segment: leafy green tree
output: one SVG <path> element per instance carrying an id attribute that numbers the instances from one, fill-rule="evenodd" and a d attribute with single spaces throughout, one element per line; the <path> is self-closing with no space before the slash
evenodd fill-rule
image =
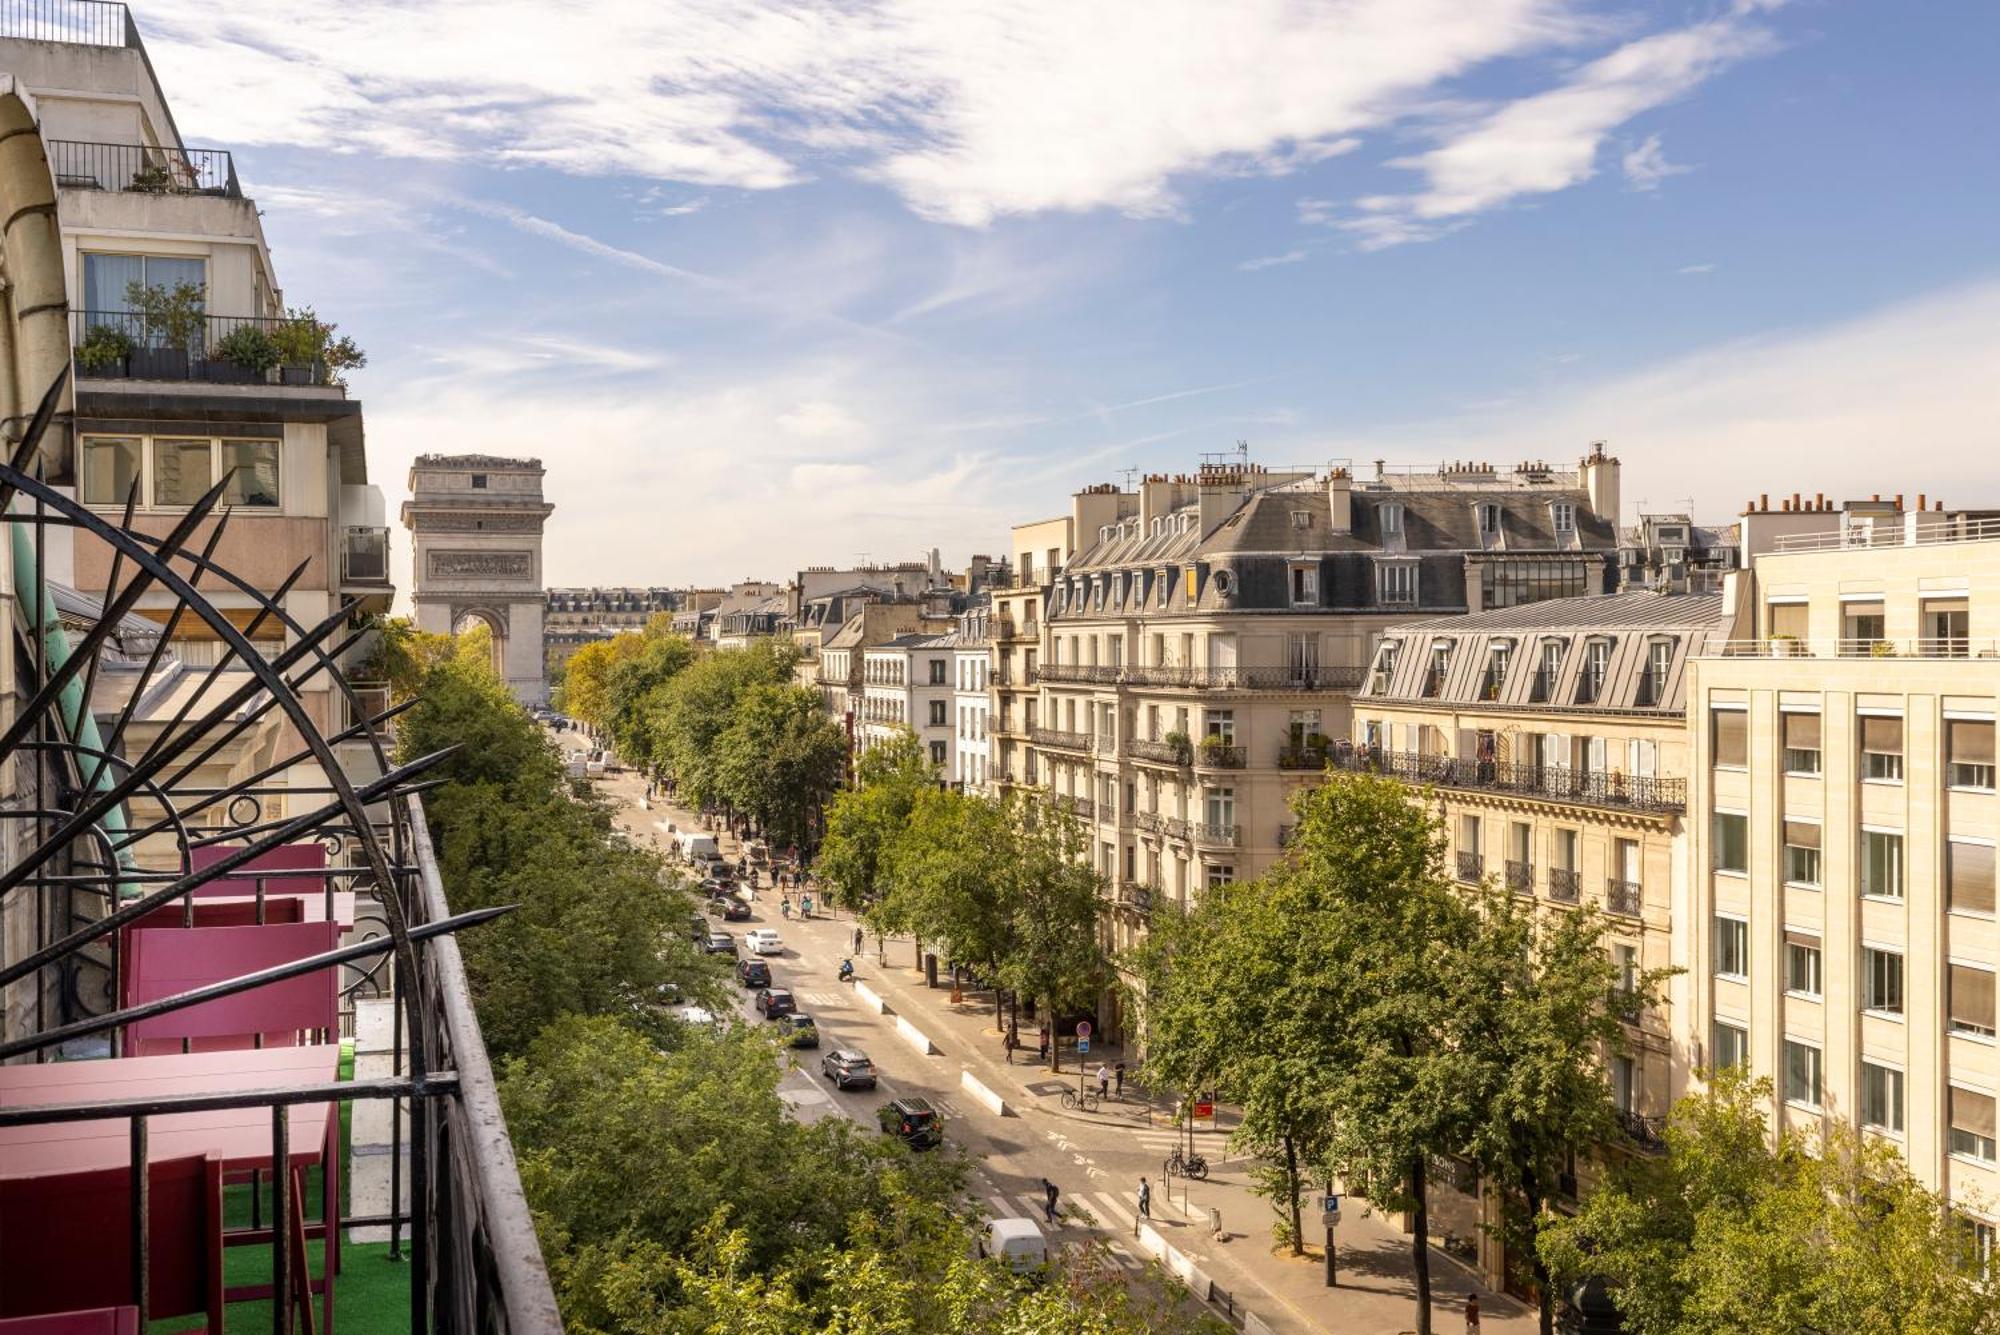
<path id="1" fill-rule="evenodd" d="M 1510 1252 L 1529 1256 L 1541 1297 L 1539 1317 L 1543 1335 L 1554 1331 L 1554 1286 L 1536 1251 L 1535 1234 L 1570 1153 L 1626 1142 L 1603 1072 L 1607 1059 L 1630 1051 L 1624 1019 L 1658 1000 L 1658 985 L 1671 971 L 1647 972 L 1626 980 L 1609 953 L 1604 919 L 1594 907 L 1540 913 L 1513 895 L 1483 891 L 1470 948 L 1450 972 L 1457 1024 L 1449 1045 L 1464 1058 L 1473 1115 L 1466 1151 L 1501 1199 L 1504 1239 Z"/>
<path id="2" fill-rule="evenodd" d="M 734 721 L 738 699 L 752 686 L 789 684 L 798 651 L 784 643 L 764 642 L 743 650 L 702 655 L 672 678 L 658 694 L 660 712 L 654 725 L 656 758 L 672 773 L 685 800 L 697 807 L 730 800 L 720 767 L 719 738 Z"/>
<path id="3" fill-rule="evenodd" d="M 1006 812 L 992 799 L 932 788 L 917 792 L 908 814 L 885 849 L 881 862 L 882 882 L 886 888 L 879 915 L 904 924 L 921 938 L 941 943 L 952 960 L 985 966 L 990 975 L 1009 957 L 1013 946 L 1013 831 Z"/>
<path id="4" fill-rule="evenodd" d="M 631 763 L 651 768 L 660 762 L 655 724 L 664 704 L 662 688 L 696 659 L 696 647 L 685 637 L 649 629 L 641 635 L 638 651 L 611 664 L 604 687 L 606 727 L 619 754 Z"/>
<path id="5" fill-rule="evenodd" d="M 1007 947 L 997 960 L 997 980 L 1014 993 L 1038 999 L 1054 1014 L 1094 1005 L 1115 978 L 1101 935 L 1104 895 L 1103 879 L 1088 861 L 1087 842 L 1076 816 L 1067 810 L 1018 804 L 1004 811 L 1008 821 L 1003 864 L 995 870 L 1009 881 Z M 1051 1044 L 1050 1059 L 1059 1065 L 1058 1045 Z M 996 988 L 996 1025 L 1000 1002 Z"/>
<path id="6" fill-rule="evenodd" d="M 827 717 L 815 692 L 796 685 L 756 684 L 745 689 L 736 701 L 734 718 L 717 740 L 717 778 L 730 804 L 752 814 L 760 828 L 778 845 L 807 846 L 818 814 L 843 777 L 848 747 L 844 730 Z"/>
<path id="7" fill-rule="evenodd" d="M 1541 1232 L 1540 1251 L 1550 1270 L 1566 1284 L 1597 1274 L 1607 1281 L 1631 1335 L 1714 1335 L 1768 1331 L 1838 1331 L 1846 1335 L 1990 1335 L 2000 1328 L 2000 1287 L 1981 1267 L 1943 1200 L 1917 1183 L 1890 1145 L 1835 1122 L 1822 1143 L 1810 1144 L 1795 1131 L 1771 1135 L 1766 1111 L 1771 1084 L 1724 1071 L 1710 1089 L 1678 1103 L 1665 1132 L 1665 1153 L 1613 1161 L 1609 1179 L 1587 1196 L 1574 1216 L 1554 1218 Z"/>
<path id="8" fill-rule="evenodd" d="M 851 909 L 869 910 L 871 923 L 878 931 L 903 930 L 905 925 L 874 910 L 882 890 L 882 866 L 886 850 L 902 828 L 921 793 L 936 786 L 936 773 L 914 732 L 904 729 L 862 753 L 855 765 L 855 786 L 836 794 L 827 810 L 825 837 L 814 868 L 833 902 Z"/>

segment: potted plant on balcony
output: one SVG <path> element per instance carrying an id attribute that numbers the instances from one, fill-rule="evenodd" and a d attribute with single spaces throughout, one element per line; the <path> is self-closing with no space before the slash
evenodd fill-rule
<path id="1" fill-rule="evenodd" d="M 139 167 L 132 176 L 128 188 L 132 192 L 161 194 L 175 192 L 176 184 L 170 170 L 163 164 L 149 162 Z"/>
<path id="2" fill-rule="evenodd" d="M 1184 766 L 1191 762 L 1193 750 L 1192 741 L 1186 733 L 1176 730 L 1165 734 L 1162 740 L 1171 751 L 1177 763 Z"/>
<path id="3" fill-rule="evenodd" d="M 125 376 L 129 374 L 131 358 L 136 346 L 134 339 L 126 332 L 113 325 L 92 325 L 75 351 L 77 365 L 83 373 L 99 376 Z"/>
<path id="4" fill-rule="evenodd" d="M 209 379 L 226 383 L 260 383 L 266 380 L 270 371 L 279 364 L 279 352 L 273 340 L 260 328 L 252 324 L 243 324 L 215 343 L 212 357 L 205 363 L 205 373 Z"/>
<path id="5" fill-rule="evenodd" d="M 319 320 L 312 307 L 288 311 L 285 319 L 276 325 L 271 336 L 277 349 L 283 385 L 327 384 L 345 388 L 344 371 L 366 366 L 366 355 L 350 336 L 335 336 L 337 325 Z"/>
<path id="6" fill-rule="evenodd" d="M 1214 734 L 1203 737 L 1200 746 L 1201 761 L 1207 766 L 1218 767 L 1226 765 L 1230 759 L 1233 748 L 1226 738 Z"/>
<path id="7" fill-rule="evenodd" d="M 148 285 L 135 281 L 127 285 L 126 303 L 139 320 L 144 344 L 134 352 L 134 374 L 144 378 L 187 379 L 192 354 L 203 347 L 206 327 L 205 294 L 202 285 L 182 281 L 169 288 L 158 284 Z"/>

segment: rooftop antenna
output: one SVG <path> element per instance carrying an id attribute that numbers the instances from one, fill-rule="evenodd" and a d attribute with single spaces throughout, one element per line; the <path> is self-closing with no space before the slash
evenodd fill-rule
<path id="1" fill-rule="evenodd" d="M 1127 491 L 1134 491 L 1137 487 L 1137 481 L 1140 470 L 1136 467 L 1128 467 L 1118 471 L 1118 475 L 1124 480 L 1123 489 Z"/>

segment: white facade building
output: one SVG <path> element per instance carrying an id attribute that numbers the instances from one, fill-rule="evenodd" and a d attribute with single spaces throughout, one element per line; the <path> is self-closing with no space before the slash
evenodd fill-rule
<path id="1" fill-rule="evenodd" d="M 989 739 L 991 667 L 989 625 L 990 605 L 979 605 L 961 614 L 954 652 L 953 748 L 955 757 L 951 777 L 966 792 L 986 792 L 992 782 Z"/>
<path id="2" fill-rule="evenodd" d="M 956 635 L 906 634 L 864 650 L 860 745 L 863 751 L 888 739 L 905 726 L 916 734 L 940 777 L 955 775 L 953 708 L 957 693 L 953 682 Z"/>

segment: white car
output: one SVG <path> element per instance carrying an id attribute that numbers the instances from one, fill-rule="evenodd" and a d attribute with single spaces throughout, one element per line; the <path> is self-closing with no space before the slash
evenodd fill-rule
<path id="1" fill-rule="evenodd" d="M 586 762 L 587 774 L 591 777 L 597 777 L 603 775 L 606 771 L 605 754 L 602 750 L 590 754 Z"/>
<path id="2" fill-rule="evenodd" d="M 770 955 L 783 953 L 783 944 L 779 933 L 772 929 L 760 928 L 746 932 L 744 939 L 746 944 L 753 953 L 760 955 Z"/>

